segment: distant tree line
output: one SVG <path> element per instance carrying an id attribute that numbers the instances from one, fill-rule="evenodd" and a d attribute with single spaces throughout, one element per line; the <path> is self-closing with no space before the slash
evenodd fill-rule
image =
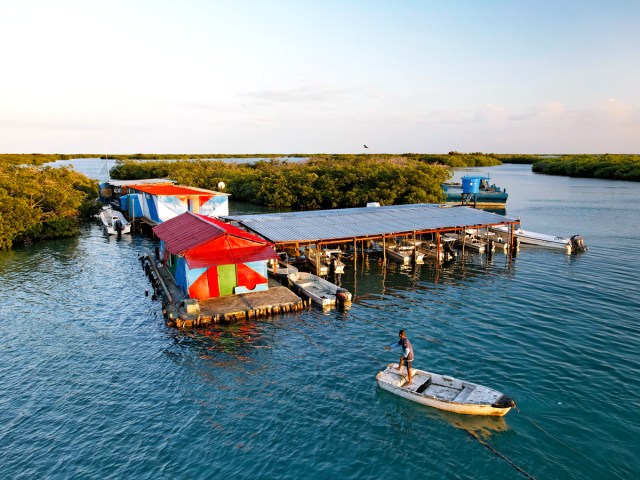
<path id="1" fill-rule="evenodd" d="M 563 155 L 558 157 L 542 159 L 532 165 L 532 170 L 537 173 L 566 176 L 635 181 L 640 181 L 640 155 L 634 155 L 607 154 L 603 155 Z"/>
<path id="2" fill-rule="evenodd" d="M 383 205 L 440 202 L 444 200 L 441 184 L 451 176 L 450 171 L 442 165 L 435 165 L 404 156 L 374 156 L 318 155 L 300 162 L 290 162 L 275 159 L 248 164 L 196 160 L 171 162 L 144 162 L 126 161 L 115 166 L 111 171 L 112 178 L 123 179 L 133 179 L 167 177 L 186 185 L 215 190 L 220 181 L 226 183 L 226 191 L 232 194 L 234 199 L 280 209 L 307 209 L 359 207 L 375 201 Z"/>
<path id="3" fill-rule="evenodd" d="M 9 249 L 15 244 L 56 237 L 70 236 L 78 233 L 81 218 L 89 216 L 96 211 L 97 183 L 69 168 L 61 168 L 13 165 L 9 161 L 0 164 L 0 250 Z"/>
<path id="4" fill-rule="evenodd" d="M 68 160 L 80 158 L 99 158 L 99 154 L 47 154 L 34 153 L 30 154 L 0 154 L 0 165 L 40 165 L 61 160 Z"/>

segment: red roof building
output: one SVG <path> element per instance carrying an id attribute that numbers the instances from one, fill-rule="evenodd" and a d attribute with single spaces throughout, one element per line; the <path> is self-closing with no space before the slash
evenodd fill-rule
<path id="1" fill-rule="evenodd" d="M 174 276 L 176 282 L 184 292 L 192 298 L 202 299 L 268 289 L 267 268 L 267 260 L 277 258 L 273 245 L 269 242 L 236 227 L 213 218 L 189 212 L 185 213 L 154 227 L 153 232 L 161 241 L 162 259 Z"/>

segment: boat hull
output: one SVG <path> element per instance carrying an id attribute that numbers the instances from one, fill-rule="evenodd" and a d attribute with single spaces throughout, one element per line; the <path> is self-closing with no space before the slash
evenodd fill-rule
<path id="1" fill-rule="evenodd" d="M 498 416 L 505 416 L 515 404 L 513 401 L 500 392 L 472 383 L 412 368 L 412 385 L 406 386 L 406 367 L 399 371 L 396 370 L 397 364 L 391 364 L 384 370 L 379 372 L 376 377 L 378 385 L 383 389 L 401 397 L 432 408 L 465 415 Z M 422 392 L 418 392 L 426 379 L 430 384 L 428 388 Z M 466 394 L 466 400 L 462 401 L 454 400 Z M 475 401 L 470 401 L 475 392 Z M 442 398 L 447 396 L 448 394 L 451 398 Z"/>
<path id="2" fill-rule="evenodd" d="M 519 243 L 544 247 L 562 250 L 566 253 L 572 253 L 572 248 L 570 239 L 561 237 L 555 237 L 548 235 L 532 232 L 521 229 L 514 229 L 514 237 L 517 238 Z M 500 236 L 505 239 L 509 234 L 508 229 L 504 227 L 492 227 L 491 229 Z"/>

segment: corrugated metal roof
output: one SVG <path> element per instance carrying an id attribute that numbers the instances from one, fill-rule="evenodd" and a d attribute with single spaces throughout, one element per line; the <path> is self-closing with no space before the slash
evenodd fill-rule
<path id="1" fill-rule="evenodd" d="M 197 188 L 172 185 L 129 185 L 127 188 L 155 195 L 187 196 L 191 195 L 204 196 L 228 195 L 228 194 Z"/>
<path id="2" fill-rule="evenodd" d="M 482 226 L 509 223 L 517 220 L 508 217 L 468 207 L 444 207 L 432 204 L 414 204 L 408 205 L 327 210 L 251 215 L 228 216 L 223 218 L 236 221 L 274 243 L 298 242 L 346 239 L 350 238 L 433 230 L 458 227 Z"/>
<path id="3" fill-rule="evenodd" d="M 156 185 L 163 184 L 173 184 L 177 182 L 175 180 L 165 179 L 161 179 L 155 178 L 157 179 L 149 179 L 127 180 L 119 180 L 111 179 L 105 182 L 113 186 L 146 185 L 154 184 Z"/>
<path id="4" fill-rule="evenodd" d="M 236 227 L 213 218 L 190 212 L 186 212 L 153 227 L 153 231 L 160 239 L 164 241 L 167 249 L 173 254 L 181 254 L 213 240 L 225 234 L 242 240 L 239 242 L 233 241 L 225 242 L 225 245 L 240 248 L 266 244 L 265 240 Z"/>

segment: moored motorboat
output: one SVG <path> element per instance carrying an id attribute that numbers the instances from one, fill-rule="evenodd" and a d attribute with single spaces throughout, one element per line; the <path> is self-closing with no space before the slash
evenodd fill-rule
<path id="1" fill-rule="evenodd" d="M 389 364 L 385 370 L 379 372 L 376 377 L 378 385 L 383 389 L 409 400 L 438 409 L 461 414 L 474 415 L 502 416 L 507 414 L 511 408 L 515 406 L 515 402 L 504 394 L 496 390 L 480 385 L 451 377 L 412 368 L 412 383 L 407 386 L 407 370 L 405 366 L 399 371 L 397 370 L 398 364 Z"/>
<path id="2" fill-rule="evenodd" d="M 402 266 L 407 266 L 413 263 L 420 264 L 424 264 L 424 252 L 422 252 L 410 242 L 405 242 L 399 243 L 392 241 L 385 242 L 385 253 L 392 261 Z"/>
<path id="3" fill-rule="evenodd" d="M 295 272 L 288 276 L 289 283 L 291 288 L 298 293 L 305 295 L 318 305 L 324 308 L 328 308 L 336 305 L 343 306 L 347 306 L 351 304 L 352 296 L 350 292 L 324 279 L 310 273 L 302 272 Z"/>
<path id="4" fill-rule="evenodd" d="M 485 229 L 467 229 L 466 232 L 471 235 L 483 241 L 488 245 L 491 245 L 492 252 L 497 251 L 501 252 L 506 254 L 509 250 L 508 242 L 501 236 L 492 231 L 488 231 Z M 517 251 L 520 247 L 516 244 Z"/>
<path id="5" fill-rule="evenodd" d="M 464 250 L 471 250 L 475 251 L 479 253 L 486 253 L 488 246 L 488 242 L 476 237 L 475 235 L 464 234 L 458 236 L 454 234 L 445 234 L 444 237 L 448 240 L 454 239 L 457 247 Z"/>
<path id="6" fill-rule="evenodd" d="M 309 262 L 319 275 L 325 276 L 331 273 L 338 274 L 344 273 L 345 265 L 340 258 L 342 253 L 340 250 L 336 249 L 332 250 L 328 249 L 322 249 L 318 250 L 312 247 L 307 247 L 304 252 Z"/>
<path id="7" fill-rule="evenodd" d="M 417 248 L 419 253 L 425 258 L 435 259 L 440 262 L 445 262 L 457 258 L 457 254 L 451 245 L 455 242 L 453 241 L 440 241 L 439 249 L 437 243 L 433 242 L 422 242 Z"/>
<path id="8" fill-rule="evenodd" d="M 106 232 L 110 235 L 115 235 L 119 233 L 130 233 L 131 226 L 120 211 L 112 209 L 110 206 L 105 206 L 98 215 Z"/>
<path id="9" fill-rule="evenodd" d="M 518 227 L 513 229 L 513 236 L 518 239 L 519 243 L 559 249 L 563 250 L 568 254 L 581 252 L 589 250 L 584 243 L 583 238 L 579 235 L 574 235 L 569 238 L 528 231 Z M 503 239 L 507 240 L 509 235 L 509 230 L 507 226 L 503 225 L 490 227 L 492 231 L 500 235 Z"/>

